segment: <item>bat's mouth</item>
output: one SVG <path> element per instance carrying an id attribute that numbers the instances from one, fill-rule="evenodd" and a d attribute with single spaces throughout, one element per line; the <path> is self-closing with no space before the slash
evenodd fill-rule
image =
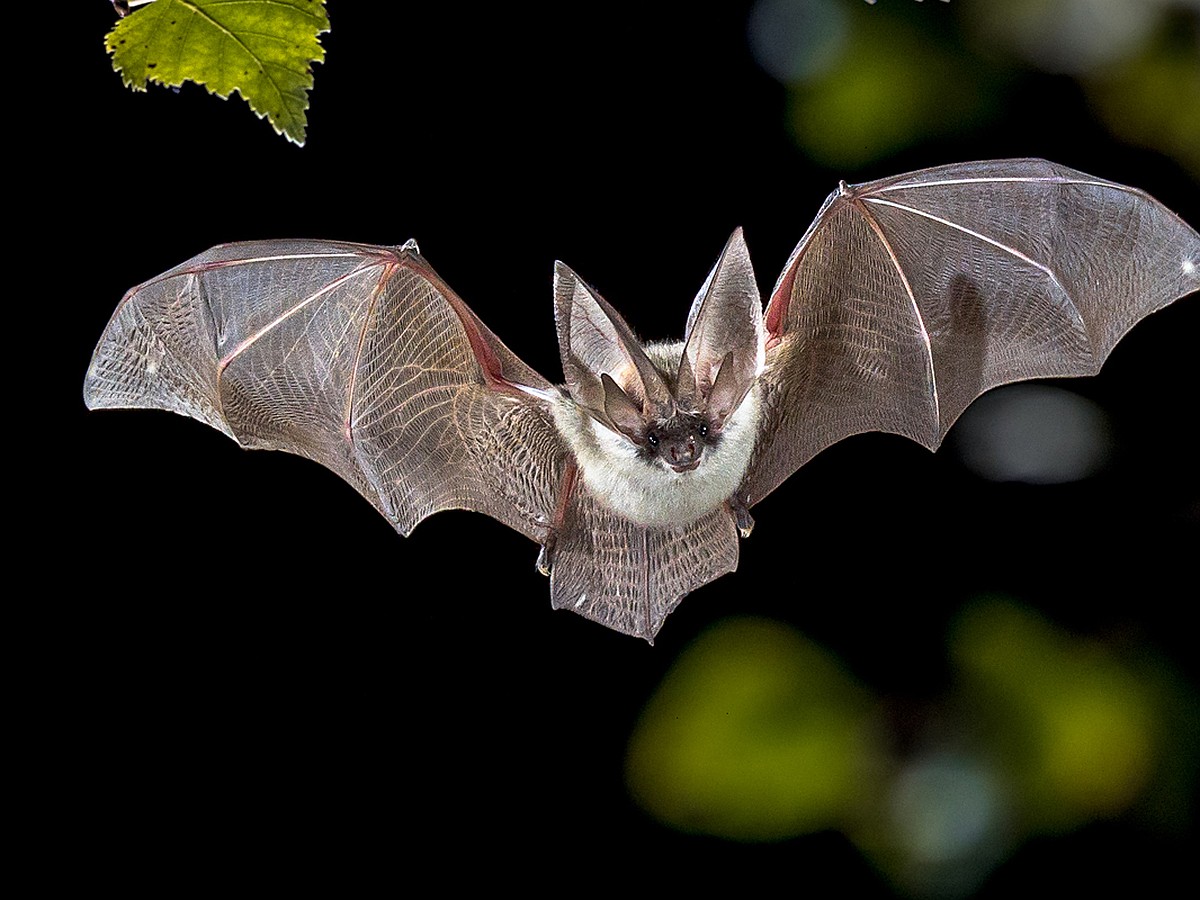
<path id="1" fill-rule="evenodd" d="M 694 470 L 699 466 L 702 459 L 698 458 L 689 463 L 679 465 L 668 463 L 671 469 L 677 473 L 681 473 Z"/>

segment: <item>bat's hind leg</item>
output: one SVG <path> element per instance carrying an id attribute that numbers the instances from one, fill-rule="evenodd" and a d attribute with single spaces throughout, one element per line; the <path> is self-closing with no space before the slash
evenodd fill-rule
<path id="1" fill-rule="evenodd" d="M 728 499 L 727 504 L 741 538 L 748 538 L 751 534 L 755 523 L 744 500 L 736 493 Z"/>
<path id="2" fill-rule="evenodd" d="M 536 562 L 536 569 L 544 576 L 550 576 L 554 558 L 554 553 L 557 536 L 555 532 L 550 532 L 547 536 L 546 540 L 541 544 Z"/>
<path id="3" fill-rule="evenodd" d="M 543 575 L 548 577 L 553 567 L 558 536 L 564 523 L 568 507 L 574 492 L 578 470 L 574 458 L 567 458 L 560 480 L 555 512 L 550 526 L 541 544 L 536 563 L 537 570 Z"/>

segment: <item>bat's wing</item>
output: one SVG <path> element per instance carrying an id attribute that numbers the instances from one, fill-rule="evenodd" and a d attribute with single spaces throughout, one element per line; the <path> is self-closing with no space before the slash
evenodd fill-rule
<path id="1" fill-rule="evenodd" d="M 413 243 L 397 248 L 313 241 L 271 241 L 218 246 L 127 292 L 96 347 L 83 391 L 88 407 L 156 407 L 192 416 L 226 433 L 244 447 L 284 450 L 321 462 L 354 486 L 401 532 L 407 535 L 421 519 L 441 509 L 462 508 L 486 513 L 537 541 L 544 539 L 553 511 L 564 454 L 543 398 L 555 389 L 508 350 L 419 256 Z"/>
<path id="2" fill-rule="evenodd" d="M 772 293 L 766 313 L 767 356 L 763 382 L 764 417 L 754 458 L 741 492 L 750 505 L 762 499 L 813 455 L 844 437 L 869 430 L 903 434 L 934 450 L 971 400 L 995 385 L 1031 378 L 1095 374 L 1117 341 L 1141 318 L 1200 287 L 1200 234 L 1144 192 L 1040 160 L 1004 160 L 945 166 L 840 189 L 831 194 L 789 260 Z"/>

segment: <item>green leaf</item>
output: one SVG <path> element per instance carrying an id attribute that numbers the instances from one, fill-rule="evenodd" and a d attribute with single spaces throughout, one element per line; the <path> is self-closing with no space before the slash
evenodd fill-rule
<path id="1" fill-rule="evenodd" d="M 106 38 L 106 47 L 126 87 L 144 91 L 149 81 L 173 88 L 192 80 L 224 99 L 236 90 L 260 117 L 266 117 L 276 131 L 301 146 L 304 142 L 309 90 L 313 87 L 312 62 L 322 62 L 325 54 L 318 37 L 330 28 L 323 0 L 156 0 L 121 20 Z"/>

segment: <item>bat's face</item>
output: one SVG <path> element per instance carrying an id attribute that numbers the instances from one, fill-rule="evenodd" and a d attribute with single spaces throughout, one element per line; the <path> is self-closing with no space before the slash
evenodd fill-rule
<path id="1" fill-rule="evenodd" d="M 652 421 L 646 424 L 642 448 L 645 458 L 678 473 L 693 471 L 702 464 L 708 445 L 716 441 L 717 433 L 704 414 L 678 414 L 668 419 Z"/>
<path id="2" fill-rule="evenodd" d="M 723 421 L 714 418 L 706 408 L 694 409 L 676 397 L 671 386 L 677 384 L 676 367 L 680 365 L 682 343 L 637 348 L 650 365 L 643 370 L 659 385 L 657 396 L 668 395 L 669 403 L 657 402 L 646 394 L 646 377 L 631 365 L 618 373 L 620 385 L 610 373 L 602 373 L 598 379 L 603 390 L 603 408 L 587 410 L 599 426 L 618 437 L 618 446 L 611 448 L 618 456 L 626 456 L 654 469 L 681 474 L 697 470 L 719 441 Z"/>

